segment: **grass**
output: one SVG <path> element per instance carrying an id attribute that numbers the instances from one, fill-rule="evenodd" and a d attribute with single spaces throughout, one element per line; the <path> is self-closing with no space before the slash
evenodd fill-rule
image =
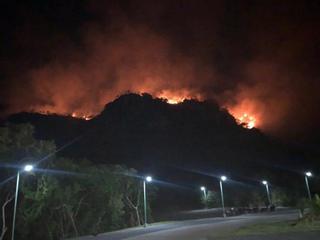
<path id="1" fill-rule="evenodd" d="M 296 232 L 301 232 L 320 231 L 320 221 L 316 221 L 311 223 L 309 222 L 285 221 L 287 222 L 279 222 L 259 224 L 255 224 L 244 227 L 242 227 L 232 232 L 227 233 L 220 236 L 220 239 L 227 239 L 230 237 L 236 237 L 258 235 L 263 235 L 280 234 Z"/>
<path id="2" fill-rule="evenodd" d="M 303 222 L 299 223 L 297 223 L 292 221 L 290 222 L 280 222 L 265 224 L 258 224 L 244 227 L 239 229 L 235 231 L 235 235 L 237 236 L 252 235 L 261 235 L 281 233 L 294 232 L 315 231 L 320 231 L 320 222 L 308 223 Z"/>

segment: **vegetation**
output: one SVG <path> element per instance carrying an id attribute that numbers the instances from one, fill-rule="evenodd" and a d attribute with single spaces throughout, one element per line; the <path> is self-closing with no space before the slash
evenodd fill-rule
<path id="1" fill-rule="evenodd" d="M 260 235 L 267 235 L 284 233 L 295 232 L 303 232 L 316 231 L 320 231 L 320 222 L 315 222 L 312 224 L 302 223 L 296 224 L 295 220 L 288 222 L 278 222 L 259 224 L 250 225 L 239 229 L 225 235 L 225 237 L 238 236 Z"/>
<path id="2" fill-rule="evenodd" d="M 218 192 L 213 191 L 209 190 L 208 192 L 207 190 L 206 196 L 202 195 L 201 196 L 201 203 L 202 203 L 204 207 L 208 208 L 212 208 L 219 207 L 221 206 L 220 193 Z"/>
<path id="3" fill-rule="evenodd" d="M 35 129 L 29 124 L 15 125 L 11 124 L 0 128 L 0 159 L 1 169 L 0 202 L 4 216 L 1 221 L 3 238 L 10 236 L 14 192 L 17 167 L 29 162 L 38 163 L 38 170 L 29 175 L 25 173 L 21 175 L 20 192 L 17 219 L 17 235 L 22 239 L 52 239 L 87 234 L 92 234 L 142 224 L 142 189 L 141 182 L 134 168 L 161 176 L 156 207 L 152 207 L 154 214 L 168 216 L 164 211 L 175 213 L 184 210 L 199 208 L 201 204 L 198 186 L 203 184 L 209 188 L 208 199 L 201 201 L 206 207 L 221 207 L 219 184 L 213 177 L 224 173 L 232 179 L 224 185 L 225 207 L 250 207 L 255 209 L 268 205 L 266 193 L 260 181 L 263 177 L 269 181 L 273 202 L 279 205 L 305 207 L 303 201 L 296 201 L 306 194 L 302 176 L 298 179 L 297 174 L 282 168 L 292 163 L 292 156 L 300 159 L 301 152 L 266 136 L 256 129 L 245 129 L 238 125 L 232 116 L 212 101 L 200 102 L 193 100 L 188 100 L 176 105 L 171 105 L 160 99 L 155 99 L 148 95 L 127 94 L 106 105 L 103 112 L 91 120 L 87 121 L 66 117 L 35 114 L 18 114 L 7 119 L 12 123 L 34 123 Z M 79 139 L 61 151 L 55 152 L 71 139 Z M 312 191 L 318 191 L 319 185 L 312 181 Z M 302 161 L 295 161 L 295 166 L 301 169 Z"/>
<path id="4" fill-rule="evenodd" d="M 242 188 L 238 189 L 232 189 L 233 198 L 228 194 L 225 200 L 228 206 L 237 207 L 258 208 L 264 208 L 268 206 L 268 201 L 267 196 L 265 191 L 260 191 L 256 189 L 245 189 Z M 304 202 L 302 201 L 309 202 L 305 198 L 301 198 L 301 200 L 295 196 L 289 194 L 283 189 L 279 188 L 275 188 L 272 192 L 272 203 L 276 206 L 288 206 L 300 208 L 298 206 Z M 202 205 L 206 208 L 210 208 L 221 207 L 221 196 L 219 191 L 208 190 L 206 197 L 202 194 L 201 197 L 201 201 Z M 299 199 L 300 203 L 295 199 Z"/>
<path id="5" fill-rule="evenodd" d="M 305 213 L 302 218 L 292 221 L 275 222 L 267 223 L 252 224 L 235 230 L 227 233 L 221 234 L 219 239 L 227 239 L 239 236 L 260 235 L 266 235 L 290 233 L 301 232 L 320 231 L 320 197 L 316 194 L 315 197 L 311 202 L 309 200 L 299 201 L 302 207 L 301 211 Z M 309 211 L 304 211 L 306 207 Z M 217 239 L 216 237 L 212 239 Z"/>
<path id="6" fill-rule="evenodd" d="M 302 216 L 299 222 L 312 223 L 319 221 L 320 223 L 320 199 L 319 195 L 316 194 L 314 198 L 311 202 L 307 200 L 301 203 L 300 210 Z M 307 211 L 308 210 L 310 211 Z"/>
<path id="7" fill-rule="evenodd" d="M 56 151 L 53 142 L 36 140 L 33 136 L 33 127 L 29 125 L 10 125 L 0 128 L 0 156 L 1 172 L 0 199 L 3 213 L 1 239 L 9 239 L 12 219 L 14 190 L 15 190 L 15 177 L 19 167 L 26 163 L 38 163 L 36 170 L 32 174 L 20 173 L 20 188 L 17 217 L 16 235 L 18 239 L 58 239 L 82 235 L 98 233 L 141 224 L 142 206 L 141 180 L 137 176 L 137 172 L 133 169 L 128 169 L 124 166 L 112 165 L 94 165 L 86 160 L 60 158 L 55 156 L 46 157 Z"/>
<path id="8" fill-rule="evenodd" d="M 107 104 L 102 112 L 89 121 L 81 120 L 63 116 L 34 114 L 30 113 L 18 114 L 9 117 L 8 122 L 21 123 L 31 122 L 35 127 L 35 135 L 37 139 L 49 140 L 53 139 L 59 148 L 72 139 L 79 139 L 59 153 L 58 156 L 74 159 L 85 158 L 97 164 L 124 164 L 131 168 L 161 176 L 161 180 L 195 189 L 202 185 L 206 186 L 209 190 L 219 193 L 219 183 L 211 176 L 218 176 L 223 173 L 229 176 L 233 181 L 224 185 L 226 206 L 262 206 L 267 204 L 266 192 L 260 182 L 263 178 L 269 181 L 272 195 L 276 197 L 275 202 L 279 202 L 276 186 L 288 196 L 287 200 L 280 196 L 286 205 L 295 205 L 294 200 L 306 195 L 302 173 L 299 177 L 295 171 L 288 170 L 288 166 L 302 170 L 307 167 L 316 171 L 318 163 L 313 166 L 307 165 L 311 157 L 306 158 L 305 153 L 295 146 L 288 145 L 265 135 L 257 129 L 246 129 L 238 125 L 235 119 L 226 111 L 213 101 L 200 102 L 195 100 L 188 100 L 175 105 L 168 104 L 162 99 L 156 99 L 147 94 L 143 95 L 128 93 Z M 190 189 L 183 189 L 176 186 L 168 190 L 168 186 L 161 185 L 158 192 L 159 200 L 152 210 L 162 213 L 165 208 L 170 213 L 169 205 L 177 211 L 197 208 L 201 207 L 199 191 L 190 194 Z M 320 185 L 315 181 L 311 180 L 312 191 L 316 192 L 320 190 Z M 317 159 L 315 155 L 311 158 Z"/>

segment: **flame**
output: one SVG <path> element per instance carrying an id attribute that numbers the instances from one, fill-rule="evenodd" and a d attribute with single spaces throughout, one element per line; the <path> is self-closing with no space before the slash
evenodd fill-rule
<path id="1" fill-rule="evenodd" d="M 92 117 L 92 116 L 87 115 L 83 114 L 79 114 L 75 112 L 74 111 L 71 115 L 71 117 L 81 119 L 83 119 L 87 121 L 93 118 Z"/>
<path id="2" fill-rule="evenodd" d="M 49 115 L 47 116 L 53 115 L 66 116 L 79 119 L 83 119 L 87 121 L 92 119 L 95 116 L 93 115 L 85 114 L 81 114 L 76 112 L 68 113 L 57 113 L 53 111 L 45 110 L 42 109 L 38 111 L 34 110 L 31 110 L 31 112 L 35 113 L 39 113 L 43 115 Z"/>
<path id="3" fill-rule="evenodd" d="M 83 114 L 79 114 L 79 113 L 74 112 L 70 115 L 66 115 L 69 116 L 73 117 L 71 118 L 83 119 L 87 121 L 93 118 L 92 117 L 92 116 L 87 115 Z"/>
<path id="4" fill-rule="evenodd" d="M 198 94 L 194 95 L 192 94 L 187 90 L 172 91 L 170 90 L 163 90 L 156 96 L 159 98 L 165 99 L 169 104 L 178 104 L 182 102 L 187 99 L 195 99 L 200 100 L 201 98 L 202 97 Z"/>
<path id="5" fill-rule="evenodd" d="M 237 119 L 241 125 L 242 125 L 246 128 L 251 129 L 255 127 L 256 125 L 256 118 L 246 113 L 242 113 L 244 114 L 242 115 L 238 118 Z"/>
<path id="6" fill-rule="evenodd" d="M 235 103 L 229 104 L 228 104 L 224 106 L 232 116 L 236 119 L 237 123 L 245 128 L 250 129 L 261 127 L 263 123 L 262 121 L 263 119 L 262 111 L 261 110 L 261 106 L 257 104 L 257 102 L 253 100 L 248 98 L 243 98 L 245 99 L 241 99 L 234 104 Z"/>
<path id="7" fill-rule="evenodd" d="M 165 98 L 167 101 L 167 103 L 172 104 L 177 104 L 182 102 L 186 99 L 179 97 L 173 97 L 171 98 Z"/>

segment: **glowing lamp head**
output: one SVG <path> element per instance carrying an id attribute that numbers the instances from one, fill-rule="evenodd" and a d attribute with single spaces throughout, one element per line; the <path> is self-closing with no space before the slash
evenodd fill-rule
<path id="1" fill-rule="evenodd" d="M 227 177 L 226 176 L 222 176 L 219 178 L 223 181 L 226 181 L 227 179 Z"/>
<path id="2" fill-rule="evenodd" d="M 207 189 L 203 186 L 202 185 L 200 189 L 202 190 L 200 191 L 205 191 Z"/>
<path id="3" fill-rule="evenodd" d="M 150 176 L 148 176 L 144 179 L 148 182 L 151 182 L 152 181 L 152 177 Z"/>
<path id="4" fill-rule="evenodd" d="M 263 185 L 267 185 L 269 183 L 265 180 L 263 180 L 262 183 Z"/>
<path id="5" fill-rule="evenodd" d="M 28 164 L 24 166 L 24 171 L 28 172 L 32 171 L 34 167 L 33 166 L 33 165 Z"/>
<path id="6" fill-rule="evenodd" d="M 312 177 L 312 173 L 309 171 L 304 174 L 308 177 Z"/>

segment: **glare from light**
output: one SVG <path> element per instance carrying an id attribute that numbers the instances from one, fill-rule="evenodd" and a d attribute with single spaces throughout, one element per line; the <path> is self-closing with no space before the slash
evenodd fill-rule
<path id="1" fill-rule="evenodd" d="M 223 181 L 226 181 L 227 179 L 227 177 L 225 176 L 221 176 L 221 178 L 219 178 Z"/>
<path id="2" fill-rule="evenodd" d="M 152 177 L 150 176 L 148 176 L 144 179 L 148 182 L 151 182 L 152 181 Z"/>
<path id="3" fill-rule="evenodd" d="M 205 191 L 206 188 L 203 186 L 202 185 L 200 189 L 202 190 L 200 191 Z"/>
<path id="4" fill-rule="evenodd" d="M 267 181 L 263 180 L 262 183 L 263 185 L 267 185 L 269 183 Z"/>
<path id="5" fill-rule="evenodd" d="M 32 171 L 34 167 L 32 167 L 34 166 L 29 164 L 24 166 L 24 171 L 28 172 Z"/>
<path id="6" fill-rule="evenodd" d="M 309 171 L 304 174 L 308 177 L 312 177 L 312 173 Z"/>

